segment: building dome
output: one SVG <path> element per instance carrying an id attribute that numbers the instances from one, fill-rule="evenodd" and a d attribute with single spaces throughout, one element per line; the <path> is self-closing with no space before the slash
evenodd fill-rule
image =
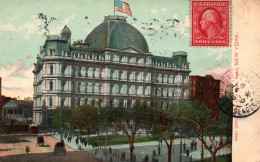
<path id="1" fill-rule="evenodd" d="M 125 48 L 132 47 L 145 53 L 148 53 L 149 51 L 148 45 L 143 35 L 134 27 L 126 22 L 125 17 L 121 16 L 109 16 L 105 17 L 104 22 L 99 25 L 91 31 L 89 35 L 85 38 L 85 43 L 89 44 L 89 47 L 95 49 L 102 49 L 106 48 L 115 49 L 119 50 Z"/>
<path id="2" fill-rule="evenodd" d="M 71 33 L 71 32 L 69 28 L 65 25 L 62 31 L 61 30 L 61 35 L 69 35 L 70 37 Z"/>

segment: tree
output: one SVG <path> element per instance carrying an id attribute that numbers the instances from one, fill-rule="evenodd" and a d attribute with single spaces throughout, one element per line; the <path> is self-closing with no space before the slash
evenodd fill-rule
<path id="1" fill-rule="evenodd" d="M 181 117 L 184 127 L 188 128 L 188 129 L 192 130 L 201 142 L 203 144 L 201 149 L 201 161 L 205 160 L 204 159 L 204 151 L 203 146 L 211 153 L 212 161 L 213 162 L 215 162 L 216 156 L 217 151 L 218 151 L 227 145 L 231 143 L 230 136 L 230 129 L 227 122 L 231 120 L 221 120 L 215 121 L 215 119 L 210 117 L 210 111 L 211 111 L 205 104 L 201 104 L 197 101 L 195 101 L 187 104 L 185 108 L 182 109 Z M 207 143 L 204 137 L 206 135 L 218 135 L 222 136 L 223 135 L 227 136 L 227 140 L 224 142 L 225 141 L 220 142 L 218 146 L 216 146 L 211 137 L 209 137 L 210 143 Z M 209 146 L 213 146 L 212 148 Z"/>
<path id="2" fill-rule="evenodd" d="M 134 145 L 135 137 L 136 133 L 139 129 L 147 127 L 147 125 L 151 124 L 152 114 L 152 109 L 146 104 L 141 104 L 137 100 L 137 103 L 131 108 L 125 108 L 121 107 L 117 108 L 109 108 L 108 111 L 108 121 L 113 124 L 117 126 L 120 130 L 124 132 L 128 138 L 129 142 L 131 157 L 131 159 L 133 159 L 134 151 Z"/>
<path id="3" fill-rule="evenodd" d="M 178 130 L 179 132 L 180 126 L 179 109 L 178 105 L 173 105 L 170 109 L 166 109 L 158 107 L 155 109 L 154 118 L 155 118 L 153 127 L 151 132 L 153 136 L 159 140 L 164 140 L 165 144 L 166 143 L 168 150 L 168 162 L 171 162 L 172 156 L 171 158 L 172 152 L 173 143 L 175 136 L 175 134 Z M 168 141 L 169 138 L 169 143 Z"/>
<path id="4" fill-rule="evenodd" d="M 71 117 L 72 111 L 70 107 L 58 107 L 54 110 L 52 120 L 53 126 L 60 129 L 63 128 L 67 128 L 71 127 Z"/>
<path id="5" fill-rule="evenodd" d="M 79 128 L 80 130 L 80 134 L 82 134 L 82 129 L 87 128 L 88 134 L 88 138 L 89 140 L 90 131 L 91 129 L 99 127 L 98 126 L 98 109 L 96 107 L 92 107 L 87 105 L 83 105 L 74 109 L 72 115 L 73 121 L 73 125 L 74 123 L 75 128 Z"/>

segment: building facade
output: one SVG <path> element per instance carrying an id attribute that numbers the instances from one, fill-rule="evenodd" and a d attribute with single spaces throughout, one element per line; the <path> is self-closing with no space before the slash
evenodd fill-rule
<path id="1" fill-rule="evenodd" d="M 216 106 L 216 99 L 218 100 L 220 97 L 220 82 L 219 80 L 215 80 L 211 75 L 206 75 L 205 77 L 201 76 L 190 76 L 190 100 L 192 101 L 197 100 L 201 103 L 205 103 L 208 107 L 212 107 Z"/>
<path id="2" fill-rule="evenodd" d="M 12 120 L 29 119 L 31 120 L 33 115 L 33 101 L 19 100 L 11 99 L 3 106 L 3 110 L 2 117 L 4 120 L 8 119 Z"/>
<path id="3" fill-rule="evenodd" d="M 155 102 L 165 101 L 166 106 L 181 98 L 188 99 L 189 79 L 189 65 L 186 52 L 174 52 L 172 57 L 162 57 L 151 54 L 149 51 L 148 45 L 143 35 L 135 28 L 126 22 L 125 18 L 121 16 L 107 16 L 102 23 L 92 30 L 84 41 L 78 41 L 71 44 L 71 31 L 66 25 L 59 36 L 52 35 L 48 36 L 37 57 L 37 63 L 35 63 L 34 76 L 34 96 L 33 121 L 38 124 L 48 124 L 46 122 L 51 115 L 45 115 L 49 112 L 59 106 L 77 107 L 84 104 L 99 107 L 112 106 L 117 107 L 119 106 L 129 108 L 138 100 L 148 103 L 152 106 Z"/>

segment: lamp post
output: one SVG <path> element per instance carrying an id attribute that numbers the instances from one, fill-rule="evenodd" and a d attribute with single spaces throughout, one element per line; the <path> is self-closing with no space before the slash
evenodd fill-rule
<path id="1" fill-rule="evenodd" d="M 180 130 L 181 135 L 180 148 L 180 162 L 182 161 L 182 127 Z"/>
<path id="2" fill-rule="evenodd" d="M 60 140 L 63 140 L 63 136 L 61 130 L 61 112 L 59 113 L 60 117 Z"/>

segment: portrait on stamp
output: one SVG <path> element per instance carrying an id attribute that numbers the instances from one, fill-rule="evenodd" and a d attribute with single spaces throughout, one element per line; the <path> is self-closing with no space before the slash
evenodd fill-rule
<path id="1" fill-rule="evenodd" d="M 191 1 L 191 20 L 192 24 L 191 35 L 192 36 L 191 43 L 192 46 L 229 46 L 230 44 L 230 2 L 228 1 Z"/>

